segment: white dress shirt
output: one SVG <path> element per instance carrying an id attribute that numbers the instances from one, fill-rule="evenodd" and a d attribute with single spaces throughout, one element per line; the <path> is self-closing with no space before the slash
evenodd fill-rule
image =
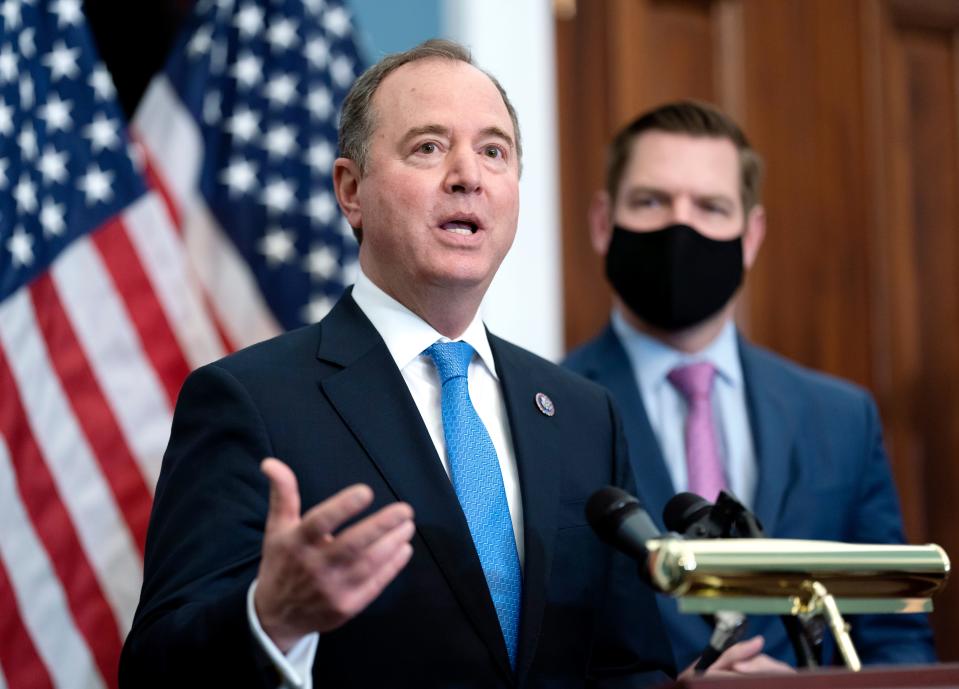
<path id="1" fill-rule="evenodd" d="M 685 443 L 685 425 L 688 405 L 684 397 L 667 379 L 669 372 L 676 367 L 702 361 L 710 362 L 717 371 L 711 396 L 718 442 L 728 489 L 749 508 L 753 505 L 757 479 L 757 467 L 736 330 L 732 321 L 728 321 L 714 341 L 698 353 L 688 354 L 674 349 L 638 331 L 628 324 L 619 311 L 614 309 L 611 321 L 613 330 L 622 343 L 632 366 L 642 401 L 654 433 L 657 438 L 675 490 L 680 493 L 688 489 Z"/>
<path id="2" fill-rule="evenodd" d="M 448 476 L 450 472 L 443 427 L 441 404 L 441 383 L 433 359 L 423 352 L 437 341 L 450 341 L 415 314 L 380 289 L 360 270 L 351 295 L 383 339 L 405 382 L 425 424 L 440 460 Z M 504 400 L 487 335 L 480 317 L 477 313 L 459 339 L 473 346 L 475 353 L 468 370 L 468 384 L 470 399 L 488 431 L 499 460 L 520 563 L 524 563 L 523 514 L 518 473 Z M 312 689 L 312 667 L 319 638 L 317 633 L 310 634 L 295 645 L 285 657 L 260 627 L 253 604 L 255 580 L 248 591 L 248 613 L 251 629 L 283 678 L 282 689 Z"/>

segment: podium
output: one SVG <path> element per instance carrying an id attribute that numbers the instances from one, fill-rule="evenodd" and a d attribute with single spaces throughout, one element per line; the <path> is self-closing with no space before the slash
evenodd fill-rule
<path id="1" fill-rule="evenodd" d="M 959 689 L 959 663 L 912 666 L 869 667 L 857 672 L 840 669 L 821 669 L 799 672 L 793 675 L 740 675 L 729 677 L 712 677 L 702 676 L 680 680 L 670 685 L 668 689 Z"/>

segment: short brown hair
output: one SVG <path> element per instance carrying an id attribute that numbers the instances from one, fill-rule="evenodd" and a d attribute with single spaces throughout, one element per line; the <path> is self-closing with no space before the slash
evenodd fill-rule
<path id="1" fill-rule="evenodd" d="M 370 144 L 375 127 L 375 113 L 371 103 L 376 91 L 385 77 L 400 67 L 411 62 L 433 58 L 460 61 L 475 66 L 468 49 L 459 44 L 445 39 L 430 39 L 407 51 L 388 55 L 366 70 L 353 84 L 343 103 L 338 135 L 340 155 L 356 162 L 362 175 L 367 169 Z M 521 164 L 522 152 L 520 132 L 517 114 L 504 89 L 495 77 L 484 71 L 499 91 L 511 119 L 514 131 L 517 159 Z"/>
<path id="2" fill-rule="evenodd" d="M 606 176 L 606 187 L 611 200 L 615 199 L 626 166 L 630 158 L 633 143 L 643 132 L 656 131 L 702 137 L 724 138 L 731 141 L 738 150 L 740 167 L 740 192 L 744 214 L 760 203 L 763 164 L 761 157 L 750 145 L 744 133 L 732 118 L 710 104 L 689 100 L 684 100 L 665 104 L 642 114 L 618 132 L 608 148 Z"/>

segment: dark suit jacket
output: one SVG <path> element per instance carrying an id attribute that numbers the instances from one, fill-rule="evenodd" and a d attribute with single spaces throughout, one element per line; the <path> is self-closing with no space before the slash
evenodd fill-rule
<path id="1" fill-rule="evenodd" d="M 593 491 L 610 483 L 634 489 L 621 427 L 607 391 L 502 340 L 490 337 L 505 400 L 521 483 L 525 530 L 524 588 L 517 671 L 511 672 L 501 631 L 462 511 L 409 391 L 385 344 L 348 294 L 322 322 L 247 349 L 192 373 L 181 392 L 159 482 L 148 536 L 142 597 L 121 661 L 121 686 L 131 689 L 154 687 L 276 687 L 275 677 L 247 628 L 245 594 L 257 571 L 269 489 L 257 466 L 263 457 L 276 456 L 289 464 L 298 477 L 304 510 L 351 483 L 362 482 L 374 488 L 376 509 L 397 499 L 409 502 L 417 513 L 412 560 L 377 600 L 345 626 L 321 636 L 314 671 L 317 687 L 632 687 L 663 679 L 672 669 L 672 657 L 652 593 L 639 582 L 635 566 L 599 542 L 585 522 L 584 503 Z M 537 392 L 546 392 L 555 403 L 555 417 L 544 416 L 533 401 Z"/>
<path id="2" fill-rule="evenodd" d="M 900 543 L 904 539 L 898 499 L 883 445 L 876 407 L 867 392 L 837 379 L 805 369 L 739 339 L 750 421 L 759 472 L 753 507 L 770 537 L 817 539 L 867 543 Z M 661 529 L 663 506 L 676 492 L 645 410 L 626 351 L 610 326 L 599 337 L 571 354 L 564 365 L 611 390 L 623 417 L 639 496 Z M 935 662 L 931 633 L 925 615 L 849 616 L 854 644 L 865 664 Z M 679 614 L 674 601 L 660 596 L 660 606 L 671 637 L 678 667 L 684 667 L 702 652 L 711 629 L 699 616 Z M 751 617 L 748 631 L 764 635 L 767 653 L 795 664 L 795 657 L 780 621 L 774 617 Z"/>

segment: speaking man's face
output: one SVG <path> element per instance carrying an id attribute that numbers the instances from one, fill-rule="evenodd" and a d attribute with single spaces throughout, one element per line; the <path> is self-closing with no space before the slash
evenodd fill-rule
<path id="1" fill-rule="evenodd" d="M 385 78 L 373 97 L 375 127 L 366 174 L 357 181 L 357 206 L 348 220 L 364 230 L 359 259 L 365 272 L 380 286 L 409 307 L 409 291 L 437 287 L 484 293 L 514 239 L 519 207 L 519 165 L 512 122 L 499 91 L 484 73 L 464 62 L 441 59 L 425 59 L 402 66 Z"/>

